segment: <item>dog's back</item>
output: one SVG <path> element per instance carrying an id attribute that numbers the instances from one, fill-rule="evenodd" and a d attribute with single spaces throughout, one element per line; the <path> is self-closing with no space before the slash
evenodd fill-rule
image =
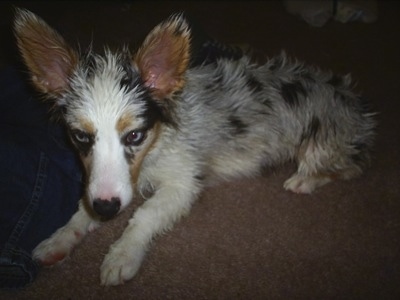
<path id="1" fill-rule="evenodd" d="M 283 54 L 270 60 L 263 65 L 252 64 L 247 56 L 239 59 L 219 59 L 215 63 L 197 67 L 188 71 L 186 84 L 178 101 L 177 114 L 179 118 L 179 138 L 190 144 L 195 154 L 193 159 L 198 159 L 202 167 L 203 176 L 211 175 L 226 178 L 234 176 L 257 174 L 263 167 L 293 160 L 298 161 L 299 169 L 296 178 L 320 178 L 319 183 L 336 178 L 349 178 L 360 174 L 369 161 L 369 149 L 372 143 L 375 123 L 362 98 L 350 91 L 350 76 L 342 77 L 307 67 L 297 62 L 293 63 Z M 302 187 L 298 180 L 294 185 L 287 182 L 286 188 L 299 192 L 310 192 L 320 184 L 314 182 Z"/>

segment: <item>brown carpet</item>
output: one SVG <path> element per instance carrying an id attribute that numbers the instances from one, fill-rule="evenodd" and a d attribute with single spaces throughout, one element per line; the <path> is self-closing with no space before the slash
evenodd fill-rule
<path id="1" fill-rule="evenodd" d="M 99 286 L 99 267 L 110 244 L 119 237 L 134 206 L 87 238 L 62 265 L 43 270 L 35 282 L 23 291 L 13 292 L 0 292 L 0 299 L 400 299 L 400 98 L 399 72 L 400 68 L 400 7 L 399 2 L 379 1 L 379 20 L 372 24 L 354 22 L 343 24 L 332 20 L 322 28 L 313 27 L 287 13 L 281 1 L 179 2 L 160 1 L 152 2 L 131 1 L 127 2 L 51 2 L 44 4 L 32 2 L 12 2 L 12 4 L 29 8 L 65 34 L 68 40 L 74 42 L 81 40 L 84 46 L 93 38 L 95 47 L 101 47 L 104 42 L 113 46 L 124 42 L 137 46 L 149 30 L 172 12 L 185 11 L 199 23 L 209 34 L 226 42 L 250 44 L 272 56 L 284 49 L 301 60 L 340 73 L 351 73 L 358 83 L 357 87 L 375 106 L 380 113 L 375 157 L 372 167 L 361 178 L 346 182 L 336 182 L 321 189 L 310 196 L 296 195 L 282 190 L 283 181 L 294 171 L 292 164 L 267 172 L 263 177 L 236 181 L 208 189 L 194 206 L 191 215 L 178 224 L 173 231 L 156 239 L 137 276 L 123 286 L 106 288 Z M 1 26 L 0 66 L 15 60 L 15 54 L 8 45 L 11 41 L 10 29 L 11 12 L 9 4 L 0 4 Z"/>

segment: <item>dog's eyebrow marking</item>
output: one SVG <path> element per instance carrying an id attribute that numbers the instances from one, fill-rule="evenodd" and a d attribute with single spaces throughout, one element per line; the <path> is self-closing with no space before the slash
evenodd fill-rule
<path id="1" fill-rule="evenodd" d="M 299 105 L 300 103 L 300 97 L 306 98 L 305 97 L 307 96 L 307 92 L 305 88 L 300 81 L 293 81 L 295 82 L 283 83 L 281 86 L 281 94 L 284 100 L 289 106 L 294 107 Z"/>
<path id="2" fill-rule="evenodd" d="M 116 124 L 116 128 L 119 133 L 121 133 L 125 131 L 128 128 L 132 127 L 133 121 L 132 123 L 133 117 L 130 113 L 125 113 L 119 118 Z"/>
<path id="3" fill-rule="evenodd" d="M 81 128 L 81 130 L 82 130 L 86 133 L 94 136 L 95 134 L 95 127 L 93 123 L 89 120 L 82 118 L 81 117 L 78 121 Z"/>

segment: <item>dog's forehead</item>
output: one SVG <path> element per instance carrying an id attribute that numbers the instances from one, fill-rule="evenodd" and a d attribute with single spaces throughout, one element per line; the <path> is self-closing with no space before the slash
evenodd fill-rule
<path id="1" fill-rule="evenodd" d="M 119 129 L 129 127 L 141 127 L 145 121 L 143 116 L 146 109 L 146 93 L 140 81 L 140 76 L 133 68 L 128 60 L 121 56 L 112 54 L 109 52 L 104 56 L 92 56 L 84 61 L 76 71 L 71 81 L 71 89 L 68 95 L 67 106 L 68 116 L 75 122 L 79 122 L 92 123 L 95 128 L 99 125 L 117 126 Z"/>

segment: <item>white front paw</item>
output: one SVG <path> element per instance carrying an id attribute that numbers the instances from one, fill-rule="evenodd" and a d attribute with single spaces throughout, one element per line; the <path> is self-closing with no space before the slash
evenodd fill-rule
<path id="1" fill-rule="evenodd" d="M 127 281 L 134 277 L 141 265 L 143 258 L 145 254 L 145 250 L 141 247 L 137 248 L 131 246 L 127 247 L 123 242 L 118 242 L 110 247 L 110 252 L 106 255 L 101 267 L 101 284 L 107 286 L 113 286 L 122 284 Z"/>
<path id="2" fill-rule="evenodd" d="M 43 265 L 49 266 L 61 261 L 70 254 L 73 248 L 82 238 L 83 234 L 77 231 L 75 231 L 67 227 L 63 227 L 57 231 L 49 238 L 41 242 L 33 251 L 32 255 L 34 260 L 38 261 Z"/>

